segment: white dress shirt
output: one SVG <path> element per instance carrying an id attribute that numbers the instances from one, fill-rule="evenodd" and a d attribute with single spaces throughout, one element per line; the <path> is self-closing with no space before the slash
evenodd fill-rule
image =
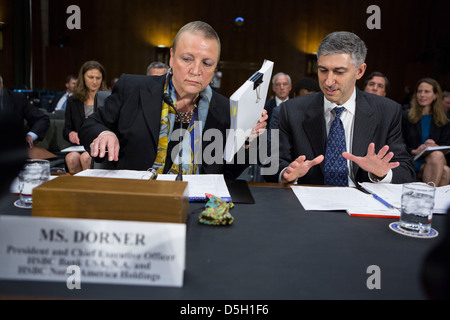
<path id="1" fill-rule="evenodd" d="M 356 88 L 355 88 L 351 97 L 343 105 L 339 106 L 329 101 L 324 97 L 324 115 L 326 127 L 327 137 L 331 127 L 331 125 L 335 118 L 335 113 L 331 112 L 336 106 L 341 107 L 345 107 L 345 109 L 342 113 L 340 118 L 343 124 L 345 132 L 346 150 L 348 153 L 352 153 L 353 134 L 356 106 Z M 348 171 L 349 175 L 348 180 L 350 186 L 354 187 L 355 185 L 351 176 L 353 173 L 353 161 L 347 160 Z M 377 182 L 390 183 L 392 180 L 392 171 L 391 169 L 384 179 L 380 181 L 375 181 L 370 173 L 368 178 L 373 182 Z M 279 181 L 281 181 L 282 174 L 284 173 L 285 168 L 280 174 Z"/>
<path id="2" fill-rule="evenodd" d="M 351 97 L 344 104 L 339 106 L 329 101 L 324 97 L 324 114 L 326 126 L 327 136 L 328 136 L 331 125 L 335 118 L 335 113 L 331 111 L 336 107 L 345 107 L 345 109 L 342 113 L 340 118 L 343 124 L 345 132 L 346 150 L 348 153 L 352 153 L 353 137 L 354 124 L 356 107 L 356 88 L 355 88 Z M 355 186 L 352 178 L 353 170 L 353 162 L 347 159 L 347 165 L 349 169 L 349 176 L 348 178 L 349 186 Z M 390 183 L 392 179 L 392 171 L 391 169 L 383 180 L 377 182 Z M 369 178 L 373 183 L 375 181 L 370 173 Z"/>
<path id="3" fill-rule="evenodd" d="M 67 99 L 72 95 L 66 92 L 61 98 L 58 102 L 57 106 L 56 106 L 55 110 L 61 110 L 63 106 L 67 101 Z"/>
<path id="4" fill-rule="evenodd" d="M 283 102 L 287 101 L 289 98 L 288 96 L 285 100 L 280 100 L 282 99 L 278 98 L 278 96 L 275 96 L 276 107 L 277 106 L 278 106 Z"/>

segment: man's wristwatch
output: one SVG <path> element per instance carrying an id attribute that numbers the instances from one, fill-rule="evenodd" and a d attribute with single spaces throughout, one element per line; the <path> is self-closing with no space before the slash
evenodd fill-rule
<path id="1" fill-rule="evenodd" d="M 382 177 L 376 176 L 375 174 L 369 173 L 370 177 L 373 182 L 379 182 L 383 180 L 386 176 L 386 175 Z"/>

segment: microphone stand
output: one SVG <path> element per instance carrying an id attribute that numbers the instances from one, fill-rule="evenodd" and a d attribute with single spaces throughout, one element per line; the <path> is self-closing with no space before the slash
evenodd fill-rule
<path id="1" fill-rule="evenodd" d="M 182 129 L 182 119 L 178 111 L 174 106 L 173 100 L 172 99 L 169 94 L 164 92 L 162 97 L 163 97 L 164 102 L 171 106 L 172 108 L 176 113 L 180 121 L 180 131 L 179 142 L 180 146 L 179 159 L 179 171 L 177 176 L 175 180 L 178 181 L 183 181 L 182 174 L 182 157 L 183 151 L 182 144 L 183 140 Z"/>

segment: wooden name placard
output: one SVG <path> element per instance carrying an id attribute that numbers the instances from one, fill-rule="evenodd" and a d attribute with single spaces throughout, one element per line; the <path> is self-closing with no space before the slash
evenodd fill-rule
<path id="1" fill-rule="evenodd" d="M 45 183 L 33 189 L 33 196 L 32 215 L 39 217 L 52 217 L 138 221 L 154 222 L 185 223 L 187 218 L 189 206 L 188 186 L 187 182 L 177 181 L 162 181 L 89 177 L 62 176 Z"/>

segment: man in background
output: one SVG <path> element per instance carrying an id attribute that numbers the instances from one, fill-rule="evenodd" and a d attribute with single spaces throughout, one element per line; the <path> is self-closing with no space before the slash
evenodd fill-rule
<path id="1" fill-rule="evenodd" d="M 389 81 L 387 77 L 385 75 L 380 72 L 374 72 L 369 75 L 369 76 L 365 83 L 364 87 L 364 91 L 370 93 L 385 97 L 386 97 L 389 85 Z"/>
<path id="2" fill-rule="evenodd" d="M 8 118 L 12 127 L 19 128 L 22 132 L 24 129 L 24 120 L 26 120 L 29 129 L 25 136 L 26 145 L 31 149 L 34 145 L 34 141 L 38 139 L 43 140 L 50 124 L 50 120 L 48 116 L 42 112 L 36 107 L 30 104 L 22 93 L 18 93 L 4 88 L 2 76 L 0 74 L 0 118 Z"/>
<path id="3" fill-rule="evenodd" d="M 279 72 L 273 76 L 272 81 L 272 89 L 275 94 L 275 97 L 267 101 L 264 108 L 267 112 L 268 117 L 267 124 L 267 138 L 270 147 L 271 137 L 271 127 L 272 115 L 278 113 L 281 103 L 287 101 L 289 98 L 290 93 L 292 88 L 292 84 L 291 79 L 289 75 L 282 72 Z"/>
<path id="4" fill-rule="evenodd" d="M 163 75 L 167 73 L 169 69 L 169 67 L 165 64 L 161 62 L 153 62 L 148 66 L 147 70 L 147 74 L 148 76 Z"/>
<path id="5" fill-rule="evenodd" d="M 76 77 L 72 75 L 68 75 L 66 78 L 65 84 L 66 90 L 58 93 L 53 100 L 50 106 L 49 112 L 53 112 L 57 110 L 65 110 L 67 102 L 67 100 L 72 94 L 77 84 L 77 79 Z"/>

